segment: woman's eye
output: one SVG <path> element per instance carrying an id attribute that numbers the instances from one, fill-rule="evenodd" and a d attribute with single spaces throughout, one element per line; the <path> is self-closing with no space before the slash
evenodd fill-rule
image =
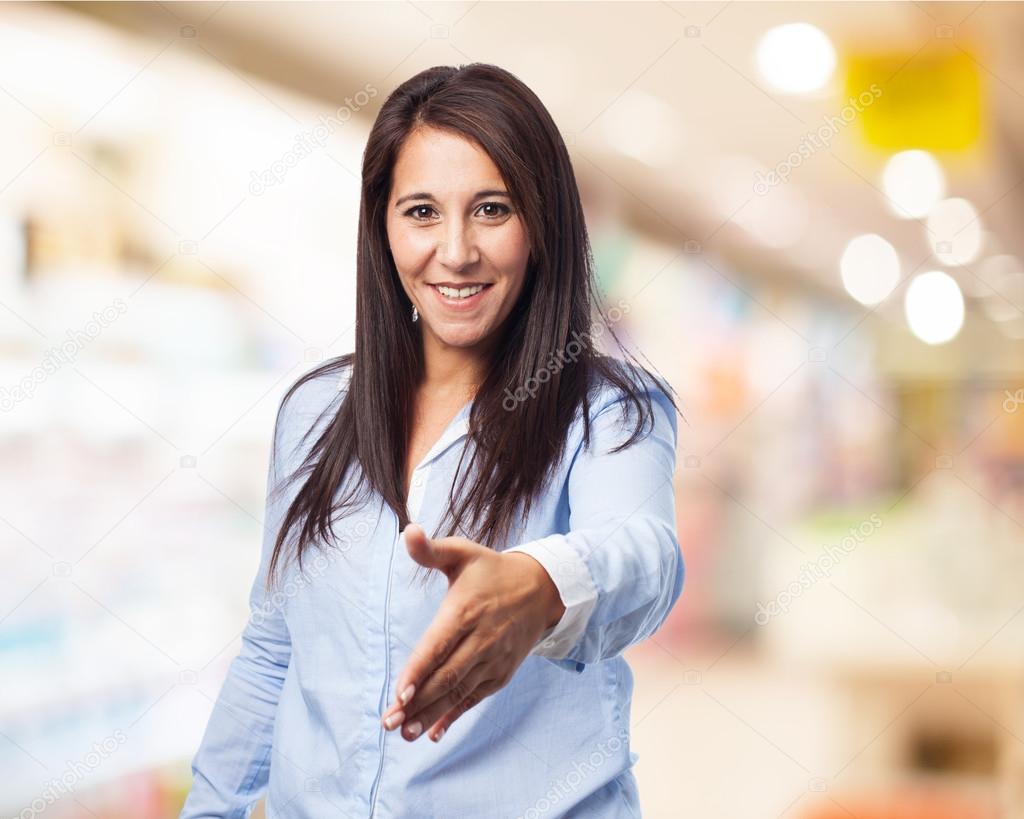
<path id="1" fill-rule="evenodd" d="M 420 205 L 418 206 L 414 206 L 407 211 L 405 215 L 412 216 L 414 219 L 422 221 L 429 217 L 429 214 L 425 215 L 420 214 L 421 211 L 432 211 L 433 207 L 426 205 Z"/>
<path id="2" fill-rule="evenodd" d="M 493 211 L 485 215 L 491 218 L 502 216 L 510 212 L 510 208 L 502 203 L 494 202 L 488 202 L 481 205 L 481 209 L 489 208 L 498 209 L 496 213 Z"/>

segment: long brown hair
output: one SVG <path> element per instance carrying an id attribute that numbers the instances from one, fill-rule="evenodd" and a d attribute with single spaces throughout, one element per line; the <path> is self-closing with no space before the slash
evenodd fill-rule
<path id="1" fill-rule="evenodd" d="M 553 119 L 536 95 L 514 75 L 494 65 L 474 63 L 458 67 L 440 66 L 424 70 L 392 91 L 377 116 L 364 151 L 357 246 L 356 351 L 329 361 L 302 376 L 286 393 L 281 406 L 304 381 L 351 368 L 347 394 L 291 480 L 304 473 L 309 476 L 291 503 L 276 538 L 267 578 L 273 574 L 289 530 L 300 527 L 295 553 L 301 570 L 303 552 L 314 542 L 335 538 L 331 520 L 336 512 L 362 504 L 370 488 L 395 512 L 401 530 L 409 521 L 404 475 L 411 424 L 412 400 L 424 373 L 421 325 L 410 320 L 412 306 L 401 285 L 387 239 L 386 220 L 393 168 L 402 144 L 416 128 L 427 126 L 449 131 L 477 143 L 498 167 L 530 240 L 532 250 L 521 295 L 501 329 L 488 372 L 471 405 L 468 436 L 475 446 L 464 448 L 442 523 L 450 521 L 446 535 L 462 534 L 492 548 L 505 539 L 519 515 L 526 515 L 563 453 L 570 425 L 582 409 L 585 447 L 589 445 L 591 391 L 603 381 L 621 389 L 637 420 L 631 436 L 616 449 L 627 447 L 641 437 L 651 416 L 650 396 L 637 383 L 638 370 L 597 351 L 593 337 L 606 329 L 620 346 L 597 291 L 584 215 L 569 154 Z M 351 467 L 358 478 L 338 500 L 334 499 Z M 461 460 L 470 449 L 473 453 L 465 471 Z"/>

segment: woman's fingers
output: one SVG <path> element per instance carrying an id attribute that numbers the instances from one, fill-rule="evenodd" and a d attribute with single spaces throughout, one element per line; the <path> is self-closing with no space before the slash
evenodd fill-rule
<path id="1" fill-rule="evenodd" d="M 446 714 L 459 707 L 468 708 L 480 701 L 485 694 L 479 689 L 483 683 L 494 676 L 494 670 L 480 664 L 449 694 L 442 697 L 426 708 L 413 718 L 413 723 L 418 722 L 422 727 L 420 734 L 424 733 L 442 719 Z"/>
<path id="2" fill-rule="evenodd" d="M 480 683 L 474 691 L 457 705 L 445 712 L 428 730 L 428 735 L 434 742 L 438 742 L 451 725 L 455 721 L 484 698 L 500 689 L 504 686 L 499 680 L 492 678 Z"/>
<path id="3" fill-rule="evenodd" d="M 418 721 L 421 731 L 428 727 L 443 713 L 469 694 L 482 678 L 481 673 L 488 671 L 479 652 L 479 642 L 471 636 L 463 641 L 447 659 L 418 685 L 414 698 L 404 707 L 405 717 L 402 724 L 407 728 L 402 732 L 408 738 L 414 738 L 410 731 Z"/>
<path id="4" fill-rule="evenodd" d="M 425 684 L 438 667 L 444 663 L 472 629 L 473 623 L 462 616 L 447 597 L 436 616 L 411 653 L 410 657 L 396 684 L 396 699 L 382 715 L 382 722 L 402 710 L 407 716 L 422 707 Z M 413 689 L 412 699 L 402 702 L 402 695 L 411 685 Z"/>
<path id="5" fill-rule="evenodd" d="M 423 528 L 416 524 L 409 524 L 403 533 L 410 556 L 420 565 L 443 570 L 449 578 L 449 591 L 440 609 L 413 651 L 407 665 L 398 678 L 395 693 L 396 699 L 381 716 L 385 725 L 401 711 L 407 715 L 421 706 L 411 700 L 402 701 L 402 694 L 412 687 L 414 698 L 422 690 L 424 681 L 451 653 L 475 625 L 480 606 L 466 606 L 465 595 L 453 594 L 452 585 L 466 566 L 482 553 L 493 554 L 490 550 L 463 538 L 452 537 L 435 539 L 427 538 Z"/>

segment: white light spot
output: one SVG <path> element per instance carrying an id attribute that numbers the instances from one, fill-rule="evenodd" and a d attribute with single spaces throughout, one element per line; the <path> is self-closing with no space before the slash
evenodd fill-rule
<path id="1" fill-rule="evenodd" d="M 888 241 L 876 234 L 865 234 L 852 239 L 845 248 L 840 261 L 840 268 L 843 284 L 848 293 L 859 302 L 866 305 L 874 305 L 884 300 L 892 291 L 898 282 L 900 275 L 900 263 L 896 250 Z"/>
<path id="2" fill-rule="evenodd" d="M 836 53 L 831 41 L 819 28 L 804 22 L 779 25 L 765 32 L 758 44 L 756 52 L 757 66 L 764 80 L 776 90 L 789 94 L 803 94 L 821 89 L 831 78 L 836 66 Z"/>
<path id="3" fill-rule="evenodd" d="M 931 271 L 916 276 L 908 286 L 904 305 L 907 322 L 914 335 L 924 342 L 934 345 L 949 341 L 957 335 L 964 321 L 964 300 L 959 287 L 952 277 L 941 271 Z"/>
<path id="4" fill-rule="evenodd" d="M 891 212 L 901 218 L 924 218 L 945 194 L 945 179 L 941 166 L 929 152 L 921 150 L 908 150 L 896 154 L 889 159 L 883 171 L 883 186 Z"/>

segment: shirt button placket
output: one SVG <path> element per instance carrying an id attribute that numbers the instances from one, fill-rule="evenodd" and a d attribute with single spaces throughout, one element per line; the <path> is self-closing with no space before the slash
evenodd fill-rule
<path id="1" fill-rule="evenodd" d="M 426 481 L 425 470 L 430 467 L 420 466 L 414 472 L 414 476 L 411 484 L 411 488 L 408 506 L 411 519 L 416 522 L 421 510 L 424 498 Z"/>

